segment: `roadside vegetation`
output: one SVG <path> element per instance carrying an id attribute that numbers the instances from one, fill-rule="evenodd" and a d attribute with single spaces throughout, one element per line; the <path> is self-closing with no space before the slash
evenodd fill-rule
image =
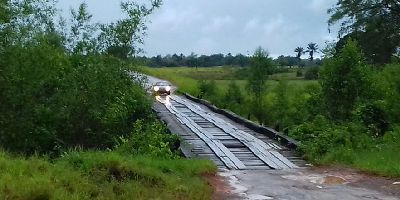
<path id="1" fill-rule="evenodd" d="M 86 4 L 82 4 L 78 9 L 71 11 L 71 19 L 67 20 L 54 21 L 57 15 L 53 1 L 7 1 L 0 1 L 0 153 L 0 199 L 188 199 L 210 199 L 213 191 L 202 176 L 216 174 L 216 167 L 208 160 L 182 160 L 179 150 L 180 139 L 167 131 L 166 126 L 156 119 L 151 110 L 152 100 L 144 90 L 140 80 L 135 81 L 127 72 L 136 70 L 133 57 L 139 51 L 138 46 L 144 33 L 147 16 L 160 6 L 161 1 L 152 1 L 144 7 L 131 2 L 121 3 L 122 12 L 126 14 L 126 18 L 109 24 L 96 24 L 91 22 L 92 16 L 88 13 Z"/>

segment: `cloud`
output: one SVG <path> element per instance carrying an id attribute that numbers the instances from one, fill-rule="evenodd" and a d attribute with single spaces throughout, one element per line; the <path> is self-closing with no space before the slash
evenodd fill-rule
<path id="1" fill-rule="evenodd" d="M 247 22 L 244 27 L 243 32 L 249 32 L 255 30 L 258 26 L 259 28 L 259 20 L 255 18 L 253 18 L 248 21 Z"/>
<path id="2" fill-rule="evenodd" d="M 203 52 L 200 54 L 212 54 L 216 52 L 212 51 L 217 48 L 218 48 L 218 46 L 217 42 L 210 38 L 201 38 L 196 42 L 194 46 L 195 48 L 198 52 Z"/>
<path id="3" fill-rule="evenodd" d="M 321 0 L 311 0 L 311 2 L 308 6 L 308 9 L 316 13 L 326 13 L 328 8 L 329 8 L 333 5 L 332 2 L 333 1 Z"/>
<path id="4" fill-rule="evenodd" d="M 212 19 L 212 22 L 204 26 L 204 28 L 202 29 L 204 33 L 210 33 L 217 32 L 229 26 L 232 26 L 234 23 L 233 18 L 230 16 L 217 16 Z"/>
<path id="5" fill-rule="evenodd" d="M 156 14 L 151 20 L 152 23 L 149 25 L 152 29 L 152 31 L 173 31 L 171 32 L 181 31 L 186 29 L 195 23 L 202 20 L 203 16 L 198 10 L 191 7 L 187 8 L 184 10 L 176 9 L 172 7 L 168 9 L 163 9 L 160 13 L 156 13 Z"/>
<path id="6" fill-rule="evenodd" d="M 273 18 L 267 22 L 263 25 L 263 30 L 265 35 L 278 34 L 284 29 L 285 23 L 283 19 L 282 20 L 282 16 L 278 16 L 278 17 Z"/>

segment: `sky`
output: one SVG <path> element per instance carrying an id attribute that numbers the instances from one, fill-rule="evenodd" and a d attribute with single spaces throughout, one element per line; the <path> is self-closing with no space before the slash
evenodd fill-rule
<path id="1" fill-rule="evenodd" d="M 147 56 L 174 54 L 174 53 L 188 55 L 193 53 L 200 55 L 208 55 L 218 53 L 229 53 L 236 54 L 241 53 L 245 55 L 252 54 L 256 48 L 260 46 L 266 49 L 274 57 L 281 55 L 295 55 L 294 50 L 297 46 L 306 47 L 309 42 L 316 42 L 322 49 L 325 45 L 325 41 L 333 41 L 338 34 L 334 27 L 329 34 L 327 22 L 329 18 L 327 10 L 335 4 L 338 0 L 163 0 L 163 5 L 149 17 L 148 29 L 143 48 Z M 59 0 L 57 7 L 63 10 L 64 16 L 72 8 L 76 8 L 81 2 L 86 2 L 93 17 L 94 22 L 108 23 L 123 17 L 119 8 L 120 1 L 100 0 Z"/>

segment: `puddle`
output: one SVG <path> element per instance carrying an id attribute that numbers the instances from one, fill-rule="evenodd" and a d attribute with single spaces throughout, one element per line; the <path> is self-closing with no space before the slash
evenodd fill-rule
<path id="1" fill-rule="evenodd" d="M 320 185 L 341 185 L 349 183 L 343 178 L 338 176 L 326 175 L 319 175 L 315 174 L 307 175 L 300 174 L 302 175 L 290 175 L 282 176 L 282 178 L 290 180 L 306 182 L 308 182 Z"/>
<path id="2" fill-rule="evenodd" d="M 242 198 L 248 200 L 272 200 L 273 198 L 268 196 L 256 194 L 247 194 L 248 190 L 248 188 L 242 185 L 237 177 L 238 173 L 242 173 L 238 171 L 231 171 L 225 170 L 227 171 L 220 172 L 219 175 L 228 179 L 229 184 L 233 189 L 232 193 L 237 195 Z"/>
<path id="3" fill-rule="evenodd" d="M 271 200 L 274 198 L 266 196 L 262 195 L 248 195 L 247 198 L 249 200 Z"/>
<path id="4" fill-rule="evenodd" d="M 336 176 L 326 176 L 324 179 L 323 184 L 328 185 L 339 185 L 346 184 L 347 182 L 344 178 Z"/>

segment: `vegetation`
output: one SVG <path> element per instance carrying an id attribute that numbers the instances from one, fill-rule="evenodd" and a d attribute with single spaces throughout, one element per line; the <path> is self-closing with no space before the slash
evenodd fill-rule
<path id="1" fill-rule="evenodd" d="M 314 59 L 314 54 L 318 52 L 318 45 L 315 43 L 309 43 L 307 47 L 307 51 L 305 52 L 308 52 L 310 57 L 310 60 L 313 61 Z"/>
<path id="2" fill-rule="evenodd" d="M 114 138 L 128 134 L 131 130 L 131 123 L 140 119 L 147 119 L 151 113 L 151 102 L 139 83 L 134 83 L 126 71 L 130 69 L 127 64 L 115 57 L 105 52 L 111 47 L 102 43 L 102 36 L 108 33 L 103 31 L 98 38 L 94 38 L 89 34 L 94 27 L 90 25 L 91 17 L 86 10 L 85 4 L 81 4 L 78 11 L 72 11 L 72 23 L 66 31 L 54 29 L 51 15 L 43 17 L 43 13 L 55 11 L 50 2 L 43 4 L 38 1 L 33 1 L 28 4 L 6 7 L 16 14 L 9 23 L 4 23 L 0 31 L 6 35 L 0 54 L 0 80 L 1 90 L 0 123 L 2 128 L 0 132 L 0 144 L 5 150 L 23 154 L 44 153 L 57 154 L 64 149 L 76 147 L 105 149 L 114 146 Z M 145 14 L 139 14 L 150 10 L 138 10 L 123 3 L 124 12 L 139 12 L 137 16 L 130 16 L 125 20 L 141 21 Z M 132 37 L 124 40 L 123 46 L 129 45 L 134 46 L 137 39 Z M 128 31 L 139 32 L 144 28 L 138 26 Z M 109 35 L 117 40 L 122 37 Z M 12 31 L 24 30 L 20 34 Z M 34 18 L 23 23 L 28 18 Z"/>
<path id="3" fill-rule="evenodd" d="M 357 103 L 368 97 L 367 91 L 371 87 L 369 81 L 368 73 L 369 67 L 365 63 L 362 55 L 359 51 L 356 43 L 350 40 L 343 50 L 337 56 L 326 61 L 324 69 L 321 78 L 322 94 L 323 100 L 326 105 L 326 109 L 328 112 L 331 119 L 335 119 L 344 120 L 349 118 L 354 107 Z"/>
<path id="4" fill-rule="evenodd" d="M 156 159 L 140 156 L 123 155 L 113 152 L 67 152 L 62 157 L 50 162 L 47 158 L 37 157 L 24 158 L 0 152 L 0 189 L 0 199 L 63 199 L 67 200 L 74 199 L 84 200 L 95 199 L 173 199 L 211 199 L 212 189 L 203 181 L 201 177 L 215 172 L 215 166 L 209 161 L 174 159 L 176 160 Z"/>
<path id="5" fill-rule="evenodd" d="M 298 47 L 293 51 L 297 53 L 297 54 L 296 58 L 300 60 L 301 60 L 301 57 L 305 52 L 303 47 Z"/>
<path id="6" fill-rule="evenodd" d="M 210 161 L 181 159 L 178 149 L 180 144 L 179 138 L 169 133 L 163 124 L 155 119 L 151 110 L 152 101 L 144 90 L 140 80 L 135 81 L 127 72 L 138 70 L 133 62 L 146 27 L 146 18 L 162 3 L 157 0 L 143 6 L 130 2 L 121 3 L 122 11 L 126 14 L 126 18 L 110 24 L 94 24 L 90 21 L 92 17 L 87 11 L 87 4 L 81 4 L 77 10 L 72 10 L 70 24 L 66 20 L 54 21 L 57 12 L 52 1 L 7 1 L 1 0 L 0 5 L 0 148 L 0 199 L 200 199 L 210 198 L 212 190 L 201 177 L 216 172 L 216 168 Z"/>
<path id="7" fill-rule="evenodd" d="M 369 62 L 379 65 L 383 65 L 391 61 L 393 54 L 399 54 L 398 49 L 400 45 L 400 37 L 399 33 L 400 27 L 400 2 L 393 0 L 378 0 L 374 1 L 364 0 L 341 0 L 332 8 L 328 11 L 331 15 L 329 22 L 330 25 L 337 23 L 341 23 L 341 29 L 339 33 L 339 38 L 341 39 L 336 46 L 336 50 L 340 49 L 345 45 L 347 40 L 351 38 L 359 41 L 360 47 L 365 54 Z"/>
<path id="8" fill-rule="evenodd" d="M 196 67 L 194 68 L 203 67 L 227 66 L 244 67 L 249 67 L 251 63 L 251 57 L 246 55 L 238 54 L 234 56 L 229 53 L 225 55 L 223 54 L 203 55 L 199 56 L 193 53 L 190 55 L 186 56 L 182 54 L 175 54 L 163 56 L 160 55 L 152 57 L 148 57 L 144 56 L 139 58 L 142 65 L 152 67 Z M 274 59 L 274 62 L 278 65 L 282 67 L 292 67 L 299 66 L 303 67 L 314 66 L 321 66 L 322 63 L 320 57 L 314 60 L 301 59 L 301 55 L 307 52 L 303 48 L 299 56 L 298 51 L 296 57 L 290 56 L 286 56 L 282 55 Z"/>
<path id="9" fill-rule="evenodd" d="M 396 85 L 392 78 L 388 78 L 387 70 L 394 70 L 390 66 L 382 71 L 373 71 L 372 67 L 365 63 L 365 59 L 359 49 L 356 42 L 349 40 L 342 50 L 333 57 L 326 60 L 323 67 L 320 80 L 321 90 L 311 95 L 308 103 L 309 121 L 292 128 L 289 135 L 302 142 L 300 149 L 308 159 L 321 164 L 334 163 L 348 165 L 383 175 L 399 177 L 400 173 L 399 163 L 400 159 L 396 152 L 400 150 L 397 144 L 398 139 L 398 119 L 390 117 L 388 105 L 394 106 L 390 98 L 383 93 L 397 94 L 396 89 L 385 88 L 381 85 Z M 393 72 L 390 76 L 397 76 Z M 396 71 L 400 68 L 397 64 Z"/>
<path id="10" fill-rule="evenodd" d="M 248 83 L 247 87 L 251 96 L 250 111 L 258 121 L 262 121 L 265 117 L 265 114 L 260 108 L 264 107 L 262 98 L 265 91 L 265 86 L 267 75 L 273 73 L 273 68 L 272 59 L 268 58 L 268 53 L 263 49 L 260 46 L 255 52 L 253 56 L 251 61 L 251 65 L 249 69 L 248 78 Z"/>

